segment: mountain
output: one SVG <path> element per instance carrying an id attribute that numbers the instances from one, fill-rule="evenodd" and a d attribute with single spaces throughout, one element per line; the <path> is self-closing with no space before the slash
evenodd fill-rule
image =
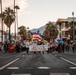
<path id="1" fill-rule="evenodd" d="M 43 26 L 39 27 L 41 28 L 33 29 L 29 30 L 32 32 L 38 33 L 37 32 L 41 33 L 39 34 L 43 34 L 43 33 L 46 27 L 46 25 Z"/>
<path id="2" fill-rule="evenodd" d="M 38 33 L 36 32 L 40 31 L 38 32 L 43 35 L 43 33 L 46 27 L 46 25 L 43 26 L 39 27 L 41 28 L 33 29 L 29 30 L 32 32 Z M 54 25 L 56 25 L 56 23 L 54 22 L 50 22 Z"/>

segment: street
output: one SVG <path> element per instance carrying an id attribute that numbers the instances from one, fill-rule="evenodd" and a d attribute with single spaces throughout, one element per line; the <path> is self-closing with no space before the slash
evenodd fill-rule
<path id="1" fill-rule="evenodd" d="M 76 75 L 76 53 L 71 52 L 67 52 L 67 51 L 63 53 L 53 52 L 54 53 L 49 53 L 45 52 L 44 54 L 42 53 L 37 53 L 35 54 L 30 52 L 28 55 L 25 50 L 24 52 L 16 53 L 4 53 L 0 52 L 0 75 Z"/>

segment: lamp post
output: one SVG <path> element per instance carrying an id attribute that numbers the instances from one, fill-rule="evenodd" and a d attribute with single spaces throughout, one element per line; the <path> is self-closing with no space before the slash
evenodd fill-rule
<path id="1" fill-rule="evenodd" d="M 15 15 L 15 20 L 14 24 L 15 28 L 15 41 L 16 39 L 16 12 Z M 14 13 L 15 11 L 15 0 L 14 1 Z"/>
<path id="2" fill-rule="evenodd" d="M 72 12 L 73 20 L 73 43 L 74 41 L 74 12 Z"/>

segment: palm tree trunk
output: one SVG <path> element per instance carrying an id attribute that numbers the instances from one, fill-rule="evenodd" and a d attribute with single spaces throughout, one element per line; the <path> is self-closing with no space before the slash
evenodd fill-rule
<path id="1" fill-rule="evenodd" d="M 11 43 L 10 31 L 10 26 L 9 29 L 9 40 Z"/>
<path id="2" fill-rule="evenodd" d="M 18 34 L 18 10 L 16 15 L 17 15 L 16 17 L 17 19 L 17 34 Z"/>
<path id="3" fill-rule="evenodd" d="M 3 19 L 1 17 L 1 21 L 2 33 L 2 43 L 3 41 Z M 2 15 L 2 0 L 0 0 L 0 1 L 1 13 Z"/>

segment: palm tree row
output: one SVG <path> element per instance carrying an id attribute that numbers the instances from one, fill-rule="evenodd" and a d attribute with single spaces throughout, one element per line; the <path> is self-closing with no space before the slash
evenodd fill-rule
<path id="1" fill-rule="evenodd" d="M 9 8 L 11 7 L 6 7 L 6 8 L 3 12 L 2 9 L 2 0 L 0 0 L 1 7 L 0 5 L 1 9 L 0 17 L 1 19 L 1 24 L 2 28 L 1 26 L 2 30 L 2 43 L 3 41 L 3 26 L 4 28 L 3 24 L 5 24 L 9 29 L 9 42 L 11 40 L 10 37 L 10 28 L 13 22 L 15 22 L 16 19 L 17 23 L 17 29 L 18 27 L 18 11 L 17 10 L 20 9 L 19 6 L 15 5 L 17 6 L 14 5 L 14 9 Z M 15 23 L 15 27 L 16 29 L 16 25 Z M 15 2 L 15 0 L 14 0 L 14 4 Z M 16 35 L 16 30 L 15 33 Z M 16 8 L 16 12 L 15 11 Z M 16 36 L 15 35 L 15 37 L 16 37 Z"/>
<path id="2" fill-rule="evenodd" d="M 0 16 L 2 19 L 2 22 L 9 28 L 9 40 L 10 40 L 10 28 L 13 22 L 15 21 L 15 15 L 14 14 L 16 13 L 13 11 L 14 10 L 9 7 L 4 10 L 5 11 L 0 14 L 1 16 Z M 3 36 L 3 35 L 2 35 Z M 2 37 L 3 38 L 3 37 Z"/>

